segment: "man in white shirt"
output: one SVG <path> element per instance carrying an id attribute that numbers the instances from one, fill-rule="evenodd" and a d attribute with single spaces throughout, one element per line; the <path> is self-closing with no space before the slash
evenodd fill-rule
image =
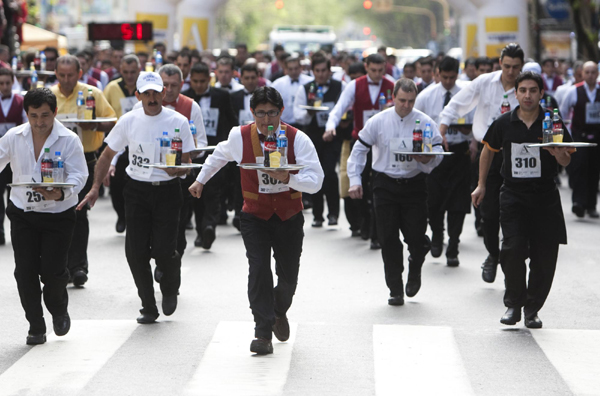
<path id="1" fill-rule="evenodd" d="M 182 72 L 183 76 L 183 80 L 184 82 L 181 90 L 182 92 L 188 90 L 190 87 L 190 72 L 192 65 L 191 55 L 190 51 L 185 50 L 178 53 L 175 64 L 179 67 Z"/>
<path id="2" fill-rule="evenodd" d="M 413 109 L 417 92 L 416 84 L 412 80 L 402 79 L 395 83 L 394 92 L 394 107 L 381 112 L 369 119 L 359 134 L 348 162 L 348 174 L 350 181 L 349 195 L 358 200 L 363 194 L 361 175 L 367 160 L 367 153 L 372 149 L 373 189 L 373 198 L 379 239 L 382 249 L 386 282 L 390 292 L 389 305 L 404 305 L 403 260 L 403 246 L 399 236 L 400 229 L 410 252 L 408 260 L 409 266 L 406 294 L 409 298 L 415 296 L 421 287 L 421 267 L 430 248 L 430 239 L 426 236 L 427 222 L 427 201 L 426 174 L 430 173 L 441 161 L 441 156 L 428 156 L 397 153 L 413 151 L 413 131 L 418 120 L 423 124 L 430 123 L 433 131 L 432 148 L 433 152 L 442 152 L 442 139 L 435 123 L 430 117 L 418 110 Z"/>
<path id="3" fill-rule="evenodd" d="M 273 87 L 259 87 L 254 93 L 251 100 L 251 109 L 257 122 L 232 129 L 227 140 L 218 144 L 213 154 L 209 156 L 196 181 L 190 188 L 192 195 L 199 199 L 208 180 L 230 161 L 255 164 L 263 162 L 264 139 L 269 127 L 284 131 L 288 140 L 287 163 L 307 166 L 293 174 L 288 171 L 262 171 L 241 169 L 241 182 L 244 198 L 244 206 L 241 215 L 241 230 L 249 263 L 248 297 L 255 322 L 255 337 L 249 350 L 260 355 L 273 353 L 272 335 L 282 342 L 289 338 L 290 331 L 287 315 L 296 289 L 304 234 L 303 230 L 304 218 L 302 212 L 302 193 L 314 193 L 321 188 L 324 176 L 314 146 L 306 134 L 280 121 L 283 108 L 283 98 Z M 271 271 L 271 256 L 273 250 L 278 284 L 273 288 L 273 275 Z"/>
<path id="4" fill-rule="evenodd" d="M 450 151 L 455 154 L 444 158 L 440 165 L 433 170 L 427 179 L 429 223 L 432 231 L 432 239 L 431 255 L 439 258 L 443 250 L 444 234 L 444 218 L 447 212 L 447 227 L 449 239 L 446 254 L 448 266 L 455 267 L 459 265 L 458 254 L 458 249 L 465 216 L 470 210 L 471 203 L 470 194 L 470 163 L 469 142 L 470 128 L 456 126 L 448 130 L 446 135 Z M 457 82 L 459 63 L 456 59 L 449 57 L 444 57 L 438 65 L 440 82 L 420 93 L 416 99 L 415 108 L 424 112 L 437 122 L 443 109 L 449 102 L 452 96 L 456 95 L 467 82 L 462 82 L 460 87 Z M 469 123 L 471 117 L 461 119 L 462 123 Z M 453 124 L 459 124 L 457 119 Z"/>
<path id="5" fill-rule="evenodd" d="M 294 116 L 294 105 L 295 97 L 300 87 L 313 80 L 314 78 L 301 73 L 302 69 L 300 61 L 297 57 L 290 56 L 285 61 L 285 69 L 286 75 L 274 81 L 272 87 L 276 89 L 281 95 L 284 101 L 284 107 L 281 119 L 285 122 L 296 127 L 296 120 Z"/>
<path id="6" fill-rule="evenodd" d="M 573 65 L 571 78 L 567 79 L 564 84 L 561 85 L 557 88 L 554 96 L 560 107 L 561 106 L 566 94 L 570 88 L 574 85 L 578 84 L 583 81 L 583 66 L 584 62 L 580 61 L 576 61 Z M 570 114 L 561 113 L 564 119 L 571 120 Z"/>
<path id="7" fill-rule="evenodd" d="M 163 81 L 156 72 L 142 72 L 138 78 L 136 95 L 144 108 L 133 110 L 121 117 L 106 139 L 107 145 L 97 163 L 93 186 L 77 208 L 82 208 L 88 203 L 92 207 L 97 199 L 100 186 L 109 169 L 111 161 L 117 152 L 129 146 L 130 164 L 126 170 L 130 179 L 125 186 L 125 213 L 127 225 L 126 238 L 126 255 L 142 304 L 141 315 L 137 319 L 138 323 L 147 324 L 155 322 L 159 315 L 155 299 L 150 261 L 152 257 L 163 274 L 160 285 L 163 296 L 162 305 L 163 313 L 168 316 L 174 313 L 177 306 L 177 296 L 181 280 L 181 257 L 177 251 L 178 222 L 182 200 L 179 176 L 186 176 L 187 171 L 179 168 L 152 168 L 144 165 L 159 163 L 160 149 L 158 142 L 163 135 L 163 131 L 168 131 L 170 140 L 178 133 L 182 141 L 182 164 L 188 163 L 190 159 L 189 153 L 194 147 L 187 119 L 180 114 L 162 106 L 164 95 Z M 180 131 L 174 133 L 173 129 Z"/>
<path id="8" fill-rule="evenodd" d="M 504 112 L 514 109 L 518 104 L 515 94 L 515 82 L 524 64 L 524 52 L 518 44 L 511 43 L 502 50 L 500 60 L 501 70 L 494 72 L 480 75 L 451 99 L 440 115 L 440 131 L 446 143 L 446 134 L 452 122 L 464 116 L 476 108 L 473 120 L 472 132 L 477 142 L 481 142 L 490 124 Z M 500 228 L 499 215 L 499 200 L 500 188 L 503 181 L 500 172 L 503 156 L 499 153 L 494 156 L 494 160 L 487 178 L 487 193 L 483 202 L 479 206 L 483 221 L 482 225 L 485 246 L 489 254 L 482 266 L 482 277 L 485 282 L 491 283 L 495 280 L 500 249 L 498 236 Z M 508 109 L 503 109 L 504 94 L 510 105 Z M 483 145 L 479 144 L 480 151 Z"/>
<path id="9" fill-rule="evenodd" d="M 41 168 L 45 149 L 49 149 L 52 157 L 58 150 L 64 162 L 64 182 L 73 186 L 64 188 L 14 187 L 11 192 L 9 205 L 6 212 L 11 222 L 11 235 L 15 258 L 15 276 L 21 302 L 30 326 L 26 342 L 31 345 L 42 344 L 46 341 L 46 329 L 41 301 L 42 293 L 47 310 L 52 314 L 54 333 L 59 336 L 66 335 L 70 328 L 70 319 L 67 309 L 68 303 L 67 286 L 69 279 L 67 264 L 68 251 L 76 221 L 75 208 L 78 201 L 78 193 L 84 186 L 88 175 L 87 166 L 81 142 L 77 135 L 55 120 L 57 105 L 56 97 L 49 89 L 41 88 L 29 92 L 24 98 L 24 107 L 30 121 L 7 132 L 0 142 L 0 171 L 10 162 L 12 166 L 14 183 L 42 182 Z M 40 279 L 44 286 L 42 291 L 39 284 Z"/>
<path id="10" fill-rule="evenodd" d="M 230 93 L 236 92 L 244 89 L 244 86 L 234 79 L 233 78 L 234 67 L 234 63 L 233 59 L 228 56 L 224 56 L 217 61 L 217 68 L 215 73 L 217 78 L 217 82 L 215 84 L 215 88 L 221 88 L 226 90 Z"/>

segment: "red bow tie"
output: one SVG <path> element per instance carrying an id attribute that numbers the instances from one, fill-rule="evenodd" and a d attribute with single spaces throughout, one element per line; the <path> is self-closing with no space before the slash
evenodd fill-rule
<path id="1" fill-rule="evenodd" d="M 169 106 L 176 107 L 177 101 L 172 102 L 168 102 L 164 101 L 162 102 L 163 106 Z"/>

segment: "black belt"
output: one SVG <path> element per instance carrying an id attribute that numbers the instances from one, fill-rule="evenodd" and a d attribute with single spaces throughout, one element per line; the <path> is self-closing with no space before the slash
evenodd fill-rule
<path id="1" fill-rule="evenodd" d="M 390 181 L 392 181 L 398 184 L 406 185 L 410 184 L 424 181 L 426 178 L 426 174 L 422 173 L 421 173 L 416 176 L 409 178 L 393 178 L 389 176 L 384 173 L 375 171 L 373 169 L 373 176 L 376 177 L 380 175 L 386 178 Z"/>
<path id="2" fill-rule="evenodd" d="M 170 180 L 162 181 L 150 181 L 146 182 L 137 180 L 132 178 L 129 176 L 127 176 L 128 182 L 131 181 L 131 182 L 140 183 L 143 185 L 148 186 L 162 186 L 174 184 L 178 184 L 180 183 L 180 179 L 178 177 Z"/>
<path id="3" fill-rule="evenodd" d="M 88 152 L 84 153 L 85 158 L 88 163 L 93 162 L 97 160 L 97 156 L 95 151 L 93 152 Z"/>

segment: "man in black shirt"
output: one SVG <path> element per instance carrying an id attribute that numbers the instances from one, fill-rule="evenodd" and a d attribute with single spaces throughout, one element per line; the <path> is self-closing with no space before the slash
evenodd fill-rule
<path id="1" fill-rule="evenodd" d="M 504 303 L 508 309 L 501 319 L 502 324 L 513 325 L 521 320 L 521 308 L 524 307 L 525 325 L 529 328 L 542 328 L 542 323 L 537 312 L 542 308 L 550 290 L 555 271 L 559 244 L 567 244 L 566 231 L 559 193 L 554 180 L 557 175 L 558 165 L 567 166 L 571 159 L 571 151 L 565 148 L 549 148 L 529 147 L 529 145 L 542 142 L 542 121 L 545 113 L 539 105 L 544 92 L 541 75 L 531 72 L 524 72 L 515 81 L 516 96 L 520 106 L 501 116 L 491 125 L 483 140 L 485 145 L 481 154 L 478 186 L 472 194 L 473 205 L 477 206 L 481 203 L 485 194 L 486 179 L 495 153 L 502 149 L 503 155 L 502 175 L 504 179 L 500 196 L 500 215 L 503 238 L 500 260 L 506 281 Z M 530 259 L 529 284 L 526 283 L 526 265 L 524 261 Z M 563 124 L 564 142 L 573 141 Z"/>

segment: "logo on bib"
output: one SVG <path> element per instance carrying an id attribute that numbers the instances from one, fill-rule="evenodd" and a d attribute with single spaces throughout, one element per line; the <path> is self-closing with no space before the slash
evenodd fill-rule
<path id="1" fill-rule="evenodd" d="M 141 144 L 139 144 L 137 149 L 137 153 L 144 153 L 144 152 L 143 148 Z"/>
<path id="2" fill-rule="evenodd" d="M 521 148 L 520 154 L 523 155 L 525 155 L 530 154 L 529 150 L 524 144 Z"/>
<path id="3" fill-rule="evenodd" d="M 408 147 L 405 140 L 401 140 L 401 142 L 399 148 L 402 149 L 407 149 Z M 411 149 L 412 151 L 412 146 Z"/>

